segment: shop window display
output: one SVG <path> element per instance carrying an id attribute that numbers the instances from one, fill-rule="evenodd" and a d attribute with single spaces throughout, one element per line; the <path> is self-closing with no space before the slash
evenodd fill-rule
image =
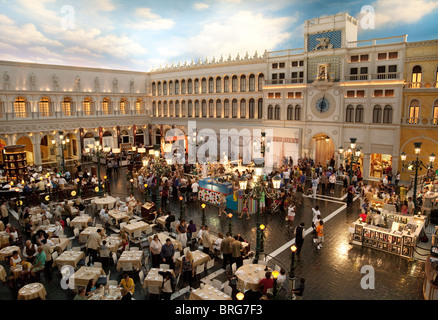
<path id="1" fill-rule="evenodd" d="M 383 178 L 384 174 L 386 174 L 386 172 L 388 168 L 392 168 L 392 156 L 390 155 L 373 153 L 372 155 L 371 153 L 371 165 L 370 176 L 376 178 Z"/>

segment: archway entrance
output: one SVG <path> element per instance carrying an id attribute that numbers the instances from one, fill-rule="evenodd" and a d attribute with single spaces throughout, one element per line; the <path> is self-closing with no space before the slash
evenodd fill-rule
<path id="1" fill-rule="evenodd" d="M 40 147 L 41 155 L 41 159 L 42 163 L 52 162 L 56 162 L 56 157 L 58 153 L 56 149 L 57 149 L 55 144 L 53 142 L 55 141 L 55 137 L 51 135 L 44 135 L 41 140 Z"/>
<path id="2" fill-rule="evenodd" d="M 335 153 L 335 146 L 333 141 L 330 137 L 325 134 L 321 133 L 314 136 L 311 141 L 309 147 L 310 156 L 314 161 L 315 165 L 320 165 L 320 164 L 324 167 L 328 166 L 331 158 Z"/>
<path id="3" fill-rule="evenodd" d="M 22 137 L 18 139 L 16 144 L 19 145 L 25 145 L 26 157 L 27 162 L 29 165 L 33 165 L 34 163 L 33 144 L 31 140 L 27 137 Z"/>

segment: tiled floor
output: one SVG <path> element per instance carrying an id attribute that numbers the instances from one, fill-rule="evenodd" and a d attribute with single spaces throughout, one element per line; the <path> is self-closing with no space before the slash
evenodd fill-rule
<path id="1" fill-rule="evenodd" d="M 318 205 L 325 220 L 325 241 L 322 249 L 318 250 L 314 245 L 310 234 L 305 237 L 305 242 L 301 255 L 296 261 L 295 275 L 298 280 L 301 276 L 306 279 L 305 300 L 422 300 L 422 285 L 424 277 L 424 262 L 417 260 L 412 261 L 393 255 L 375 250 L 348 244 L 348 225 L 357 218 L 359 203 L 358 199 L 350 209 L 345 207 L 343 196 L 337 186 L 335 195 L 315 198 L 304 197 L 302 204 L 297 206 L 296 223 L 304 221 L 306 230 L 311 227 L 312 206 Z M 294 237 L 293 232 L 287 228 L 285 220 L 286 213 L 262 214 L 261 222 L 266 225 L 264 250 L 270 265 L 278 265 L 289 271 L 291 263 L 291 254 L 289 249 Z M 255 218 L 253 214 L 250 220 L 238 219 L 238 215 L 234 215 L 232 219 L 233 233 L 240 233 L 251 245 L 251 250 L 255 249 Z M 48 293 L 47 300 L 61 300 L 72 299 L 74 295 L 71 291 L 60 289 L 61 274 L 55 268 L 52 282 L 43 281 Z M 228 232 L 228 218 L 217 218 L 217 208 L 207 206 L 206 211 L 207 221 L 212 233 Z M 119 174 L 112 177 L 112 195 L 124 199 L 130 190 L 127 186 L 125 168 L 121 168 Z M 215 267 L 202 276 L 201 282 L 216 278 L 224 282 L 228 280 L 227 273 L 221 269 L 222 263 L 217 260 Z M 188 203 L 185 220 L 193 220 L 199 227 L 201 223 L 202 211 L 199 203 Z M 366 274 L 360 272 L 363 266 L 372 266 L 375 276 L 374 289 L 362 289 L 361 280 Z M 17 293 L 5 284 L 0 284 L 0 300 L 10 300 L 16 298 Z M 148 299 L 147 291 L 142 289 L 137 279 L 134 299 L 139 300 Z M 179 300 L 188 299 L 189 293 L 187 289 L 180 286 L 180 291 L 174 295 L 174 299 Z M 170 207 L 177 217 L 179 216 L 179 203 L 171 198 Z M 120 280 L 120 273 L 115 270 L 114 266 L 110 266 L 112 280 Z M 72 231 L 67 227 L 66 233 L 72 237 Z M 213 272 L 217 272 L 217 276 L 211 276 Z M 6 263 L 0 262 L 7 269 Z"/>

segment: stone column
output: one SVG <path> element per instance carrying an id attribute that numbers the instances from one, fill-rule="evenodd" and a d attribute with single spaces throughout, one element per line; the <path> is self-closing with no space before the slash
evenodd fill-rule
<path id="1" fill-rule="evenodd" d="M 41 157 L 41 146 L 40 148 L 41 140 L 42 136 L 38 133 L 37 133 L 33 135 L 33 145 L 34 161 L 35 165 L 39 165 L 42 164 Z"/>

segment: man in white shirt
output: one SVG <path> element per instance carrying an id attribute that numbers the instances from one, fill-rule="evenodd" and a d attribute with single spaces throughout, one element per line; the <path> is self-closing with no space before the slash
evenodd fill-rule
<path id="1" fill-rule="evenodd" d="M 198 189 L 199 185 L 196 180 L 192 183 L 191 187 L 192 189 L 192 200 L 195 201 L 197 200 L 198 196 Z"/>
<path id="2" fill-rule="evenodd" d="M 283 172 L 284 186 L 287 186 L 288 183 L 290 178 L 290 174 L 289 170 L 286 170 Z"/>

